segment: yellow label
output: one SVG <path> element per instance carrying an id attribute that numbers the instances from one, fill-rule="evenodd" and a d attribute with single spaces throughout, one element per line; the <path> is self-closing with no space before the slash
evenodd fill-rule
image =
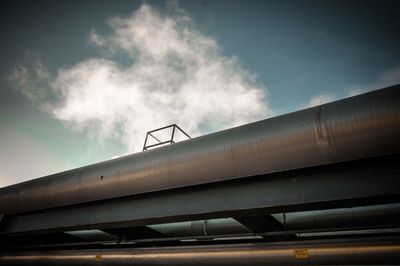
<path id="1" fill-rule="evenodd" d="M 102 255 L 96 255 L 95 257 L 95 261 L 101 261 L 102 259 Z"/>
<path id="2" fill-rule="evenodd" d="M 308 254 L 308 250 L 306 249 L 295 249 L 294 252 L 296 259 L 308 259 L 309 255 Z"/>

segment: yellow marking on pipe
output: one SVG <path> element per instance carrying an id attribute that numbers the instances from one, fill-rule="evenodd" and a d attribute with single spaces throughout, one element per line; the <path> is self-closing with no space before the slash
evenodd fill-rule
<path id="1" fill-rule="evenodd" d="M 294 250 L 294 254 L 296 258 L 297 259 L 308 259 L 309 257 L 308 250 L 306 249 L 296 249 Z"/>

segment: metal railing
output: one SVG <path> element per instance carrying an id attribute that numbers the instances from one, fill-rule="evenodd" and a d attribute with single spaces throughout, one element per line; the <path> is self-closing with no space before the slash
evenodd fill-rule
<path id="1" fill-rule="evenodd" d="M 174 141 L 176 130 L 178 130 L 181 132 L 190 139 L 191 137 L 183 130 L 177 125 L 176 124 L 172 124 L 170 125 L 152 130 L 147 132 L 144 143 L 143 150 L 144 151 L 149 149 L 150 148 L 154 148 L 154 147 L 166 144 L 171 144 L 175 143 L 175 139 Z M 167 140 L 161 140 L 155 136 L 154 135 L 153 133 L 171 128 L 172 126 L 172 129 L 171 138 Z M 157 143 L 149 145 L 147 143 L 150 135 L 150 137 L 151 137 L 159 143 Z"/>

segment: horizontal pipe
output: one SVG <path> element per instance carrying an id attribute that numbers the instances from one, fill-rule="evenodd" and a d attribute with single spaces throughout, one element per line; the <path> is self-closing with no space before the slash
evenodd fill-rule
<path id="1" fill-rule="evenodd" d="M 400 203 L 390 204 L 368 206 L 348 208 L 295 212 L 272 214 L 272 217 L 282 224 L 282 228 L 286 230 L 302 230 L 319 229 L 360 227 L 375 226 L 391 226 L 400 225 Z M 192 221 L 171 223 L 148 225 L 148 227 L 165 235 L 171 237 L 204 236 L 214 236 L 232 234 L 244 234 L 252 232 L 248 228 L 241 224 L 233 218 L 227 218 L 223 219 L 216 219 Z"/>
<path id="2" fill-rule="evenodd" d="M 318 229 L 325 228 L 355 227 L 374 226 L 381 226 L 400 225 L 400 203 L 394 203 L 392 204 L 388 204 L 367 206 L 348 208 L 343 208 L 323 210 L 318 210 L 299 212 L 291 212 L 279 214 L 272 214 L 272 216 L 280 222 L 288 230 Z"/>
<path id="3" fill-rule="evenodd" d="M 160 224 L 148 225 L 148 227 L 169 237 L 204 236 L 213 236 L 231 234 L 242 234 L 251 233 L 251 230 L 247 228 L 235 220 L 231 218 L 227 218 L 225 219 L 216 219 L 204 220 L 181 222 Z"/>
<path id="4" fill-rule="evenodd" d="M 306 242 L 295 244 L 291 243 L 283 244 L 246 244 L 226 245 L 147 248 L 96 250 L 31 252 L 19 253 L 4 253 L 0 255 L 0 265 L 133 265 L 148 266 L 153 265 L 176 266 L 202 266 L 225 265 L 235 266 L 282 265 L 400 265 L 400 245 L 398 241 L 375 242 L 362 241 L 358 242 L 345 241 L 347 242 Z"/>
<path id="5" fill-rule="evenodd" d="M 0 236 L 36 233 L 91 229 L 100 229 L 148 225 L 188 220 L 209 219 L 227 217 L 241 217 L 276 212 L 302 211 L 329 208 L 395 202 L 399 202 L 400 194 L 400 183 L 398 179 L 400 172 L 398 165 L 400 154 L 393 155 L 328 165 L 242 179 L 191 187 L 136 197 L 127 197 L 111 200 L 68 206 L 63 208 L 49 209 L 38 212 L 6 216 L 1 225 Z"/>
<path id="6" fill-rule="evenodd" d="M 400 85 L 391 87 L 269 119 L 177 143 L 156 149 L 127 156 L 29 181 L 0 189 L 0 214 L 8 214 L 35 210 L 157 191 L 256 175 L 327 164 L 331 163 L 395 153 L 400 151 Z"/>

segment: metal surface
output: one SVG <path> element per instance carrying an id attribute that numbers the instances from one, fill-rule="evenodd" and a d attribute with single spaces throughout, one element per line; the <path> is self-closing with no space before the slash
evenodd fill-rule
<path id="1" fill-rule="evenodd" d="M 324 210 L 320 210 L 301 212 L 291 212 L 283 214 L 272 214 L 277 220 L 283 224 L 286 229 L 292 230 L 328 228 L 351 227 L 369 226 L 400 225 L 400 203 L 395 204 L 391 204 L 368 206 L 349 208 L 344 208 Z"/>
<path id="2" fill-rule="evenodd" d="M 71 235 L 78 238 L 83 240 L 94 241 L 107 241 L 118 240 L 118 237 L 112 234 L 99 230 L 79 230 L 77 231 L 69 231 L 65 232 L 66 234 Z"/>
<path id="3" fill-rule="evenodd" d="M 231 218 L 227 218 L 225 219 L 215 219 L 194 221 L 171 223 L 163 224 L 147 225 L 152 229 L 170 237 L 198 236 L 211 236 L 231 234 L 244 234 L 249 233 L 252 231 L 245 227 L 238 222 Z"/>
<path id="4" fill-rule="evenodd" d="M 177 266 L 188 266 L 192 265 L 201 266 L 226 265 L 232 266 L 283 265 L 400 265 L 400 245 L 398 240 L 378 241 L 365 241 L 308 242 L 279 244 L 252 244 L 230 245 L 196 246 L 179 247 L 100 250 L 67 251 L 49 252 L 4 253 L 0 258 L 0 265 L 133 265 L 148 266 L 152 265 Z"/>
<path id="5" fill-rule="evenodd" d="M 380 204 L 394 202 L 400 202 L 400 183 L 398 179 L 400 172 L 398 165 L 400 154 L 327 165 L 280 173 L 258 176 L 172 190 L 133 197 L 102 201 L 40 211 L 31 213 L 8 216 L 0 231 L 0 235 L 39 231 L 53 231 L 126 227 L 181 221 L 229 217 L 237 217 L 273 213 L 354 206 Z"/>
<path id="6" fill-rule="evenodd" d="M 139 153 L 26 182 L 0 189 L 0 213 L 7 214 L 112 198 L 170 189 L 188 186 L 295 169 L 400 152 L 400 84 L 392 87 L 357 96 L 277 117 L 196 138 L 153 150 Z"/>
<path id="7" fill-rule="evenodd" d="M 252 232 L 266 232 L 283 229 L 288 230 L 319 229 L 323 228 L 327 229 L 332 228 L 336 229 L 342 227 L 346 228 L 353 227 L 378 226 L 400 226 L 400 203 L 391 204 L 346 208 L 297 212 L 292 212 L 275 214 L 271 214 L 279 223 L 279 227 L 265 223 L 257 228 L 246 227 L 233 218 L 216 219 L 169 223 L 163 224 L 147 225 L 152 229 L 170 237 L 199 236 L 213 236 L 233 234 L 244 234 Z M 255 217 L 265 217 L 264 216 L 253 216 Z"/>

